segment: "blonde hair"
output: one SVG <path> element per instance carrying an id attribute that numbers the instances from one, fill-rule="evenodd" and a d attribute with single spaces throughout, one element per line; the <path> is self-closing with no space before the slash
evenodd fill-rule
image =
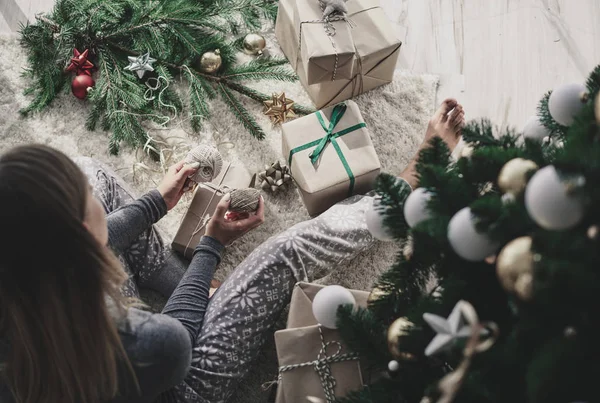
<path id="1" fill-rule="evenodd" d="M 56 402 L 67 403 L 94 403 L 109 400 L 122 391 L 119 379 L 130 377 L 137 388 L 137 379 L 121 342 L 116 321 L 125 316 L 128 303 L 121 295 L 120 288 L 127 277 L 113 253 L 100 243 L 83 227 L 89 184 L 83 173 L 67 156 L 46 146 L 31 145 L 15 148 L 0 158 L 0 222 L 8 240 L 0 257 L 0 337 L 9 344 L 8 356 L 0 373 L 18 403 Z M 116 308 L 113 313 L 109 305 Z"/>

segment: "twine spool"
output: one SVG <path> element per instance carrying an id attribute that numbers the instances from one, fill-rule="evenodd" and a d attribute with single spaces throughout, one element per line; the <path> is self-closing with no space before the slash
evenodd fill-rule
<path id="1" fill-rule="evenodd" d="M 231 199 L 229 210 L 234 212 L 241 213 L 248 213 L 255 212 L 258 207 L 260 195 L 260 191 L 255 189 L 249 188 L 244 189 L 238 189 L 234 190 L 230 193 Z"/>
<path id="2" fill-rule="evenodd" d="M 223 166 L 223 160 L 221 155 L 217 149 L 213 147 L 205 145 L 201 145 L 189 151 L 184 160 L 185 165 L 194 165 L 198 167 L 197 171 L 188 178 L 197 183 L 209 182 L 219 175 Z"/>

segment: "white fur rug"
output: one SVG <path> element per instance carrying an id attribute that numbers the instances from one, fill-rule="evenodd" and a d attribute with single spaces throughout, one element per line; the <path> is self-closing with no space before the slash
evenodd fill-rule
<path id="1" fill-rule="evenodd" d="M 84 155 L 96 158 L 106 163 L 133 185 L 140 194 L 152 188 L 161 179 L 160 166 L 125 147 L 117 157 L 108 155 L 108 133 L 100 131 L 89 132 L 84 128 L 89 105 L 68 93 L 62 94 L 45 112 L 23 119 L 17 112 L 28 103 L 28 98 L 21 95 L 27 84 L 20 74 L 27 62 L 16 36 L 0 36 L 0 153 L 16 145 L 33 142 L 46 144 L 61 150 L 70 156 Z M 355 99 L 369 128 L 384 171 L 394 174 L 400 173 L 415 152 L 423 137 L 428 120 L 434 110 L 438 77 L 430 75 L 415 75 L 398 71 L 393 83 L 365 94 Z M 262 115 L 262 107 L 254 101 L 243 98 L 243 103 L 253 112 L 268 135 L 264 141 L 256 140 L 241 126 L 223 102 L 215 101 L 212 105 L 213 118 L 206 124 L 202 133 L 194 134 L 182 119 L 174 119 L 167 129 L 149 128 L 153 137 L 167 139 L 169 143 L 188 147 L 203 143 L 216 144 L 226 160 L 239 161 L 253 174 L 281 157 L 281 130 L 272 127 L 267 117 Z M 266 209 L 266 223 L 238 241 L 227 250 L 217 276 L 221 281 L 257 246 L 271 236 L 309 218 L 294 187 L 290 185 L 286 190 L 276 194 L 265 193 Z M 340 284 L 351 288 L 368 290 L 379 273 L 389 267 L 394 258 L 394 245 L 381 243 L 346 267 L 334 268 L 317 282 L 325 284 Z M 244 399 L 235 401 L 255 402 L 264 401 L 266 395 L 255 386 L 274 375 L 274 364 L 272 354 L 268 354 L 259 360 L 273 371 L 260 371 L 242 388 Z M 285 91 L 287 96 L 300 103 L 310 105 L 310 101 L 300 84 L 265 81 L 250 84 L 265 93 Z M 159 223 L 167 238 L 173 236 L 189 202 L 186 198 Z M 270 54 L 280 54 L 273 36 L 268 35 Z M 139 167 L 140 161 L 156 173 Z M 180 148 L 181 156 L 187 149 Z"/>

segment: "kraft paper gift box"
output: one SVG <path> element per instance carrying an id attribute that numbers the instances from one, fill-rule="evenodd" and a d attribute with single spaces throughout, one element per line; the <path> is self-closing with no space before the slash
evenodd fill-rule
<path id="1" fill-rule="evenodd" d="M 340 78 L 335 80 L 312 84 L 309 81 L 304 63 L 297 63 L 296 68 L 300 81 L 318 109 L 336 104 L 388 83 L 392 81 L 401 46 L 401 42 L 396 36 L 393 28 L 383 10 L 379 5 L 378 0 L 349 0 L 346 4 L 349 11 L 348 16 L 354 24 L 351 32 L 355 53 L 353 60 L 353 77 L 349 79 Z M 299 57 L 299 39 L 295 25 L 294 0 L 280 0 L 275 30 L 278 41 L 284 53 L 294 66 Z"/>
<path id="2" fill-rule="evenodd" d="M 286 329 L 275 332 L 275 340 L 280 369 L 283 366 L 299 364 L 316 360 L 322 347 L 322 343 L 318 324 L 312 313 L 312 302 L 317 292 L 324 286 L 300 282 L 296 285 L 292 294 L 290 309 Z M 325 400 L 325 392 L 319 376 L 312 364 L 305 367 L 282 371 L 278 386 L 276 403 L 306 403 L 308 395 Z M 352 391 L 362 390 L 363 382 L 359 360 L 349 360 L 330 364 L 331 372 L 336 382 L 333 392 L 337 398 L 343 397 Z M 337 330 L 322 328 L 323 338 L 326 343 L 331 341 L 340 343 L 341 349 L 339 354 L 345 354 L 350 353 L 343 343 Z M 369 293 L 361 291 L 350 290 L 357 302 L 357 306 L 366 307 Z M 327 356 L 337 353 L 338 347 L 335 343 L 327 348 Z"/>
<path id="3" fill-rule="evenodd" d="M 352 79 L 353 73 L 355 50 L 352 38 L 350 25 L 345 21 L 330 21 L 326 24 L 322 19 L 323 11 L 318 0 L 296 0 L 294 6 L 294 26 L 296 30 L 299 51 L 298 56 L 290 61 L 294 69 L 298 70 L 298 64 L 302 62 L 308 84 L 312 84 L 340 79 Z M 329 36 L 328 32 L 335 33 Z"/>
<path id="4" fill-rule="evenodd" d="M 225 163 L 221 172 L 211 183 L 202 183 L 197 186 L 195 190 L 189 207 L 172 242 L 172 248 L 189 259 L 193 258 L 193 253 L 201 238 L 205 234 L 206 225 L 227 190 L 249 187 L 252 177 L 243 166 L 230 163 Z"/>
<path id="5" fill-rule="evenodd" d="M 357 104 L 351 100 L 292 121 L 282 125 L 282 150 L 306 208 L 311 216 L 318 215 L 336 203 L 354 194 L 364 194 L 373 189 L 375 180 L 380 172 L 380 163 L 369 134 Z M 316 162 L 310 156 L 322 150 Z M 337 119 L 337 122 L 328 135 L 327 130 Z"/>

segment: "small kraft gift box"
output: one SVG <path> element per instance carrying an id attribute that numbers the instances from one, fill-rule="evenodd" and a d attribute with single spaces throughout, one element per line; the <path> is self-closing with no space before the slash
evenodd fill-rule
<path id="1" fill-rule="evenodd" d="M 391 82 L 393 77 L 402 44 L 378 0 L 348 0 L 346 4 L 348 11 L 347 15 L 323 19 L 318 0 L 280 0 L 275 30 L 277 39 L 284 53 L 296 71 L 302 84 L 318 109 L 330 106 Z"/>
<path id="2" fill-rule="evenodd" d="M 312 312 L 312 302 L 315 296 L 324 286 L 300 282 L 296 285 L 292 294 L 290 309 L 286 329 L 275 332 L 275 340 L 279 365 L 279 371 L 276 403 L 306 403 L 309 395 L 321 401 L 331 403 L 353 391 L 362 390 L 363 380 L 358 356 L 350 351 L 342 342 L 338 330 L 328 329 L 318 324 Z M 366 307 L 369 293 L 361 291 L 350 290 L 359 306 Z"/>
<path id="3" fill-rule="evenodd" d="M 245 188 L 249 187 L 252 179 L 250 173 L 242 166 L 238 164 L 225 163 L 221 172 L 211 183 L 199 183 L 195 190 L 189 207 L 172 242 L 172 248 L 176 251 L 184 255 L 187 259 L 192 259 L 195 248 L 204 234 L 208 223 L 218 204 L 226 192 L 236 189 Z"/>
<path id="4" fill-rule="evenodd" d="M 311 216 L 318 215 L 336 203 L 356 194 L 363 194 L 373 189 L 375 180 L 380 172 L 380 163 L 367 128 L 357 104 L 351 100 L 289 122 L 282 125 L 282 143 L 283 155 L 286 159 L 292 175 L 298 187 L 302 200 Z"/>

